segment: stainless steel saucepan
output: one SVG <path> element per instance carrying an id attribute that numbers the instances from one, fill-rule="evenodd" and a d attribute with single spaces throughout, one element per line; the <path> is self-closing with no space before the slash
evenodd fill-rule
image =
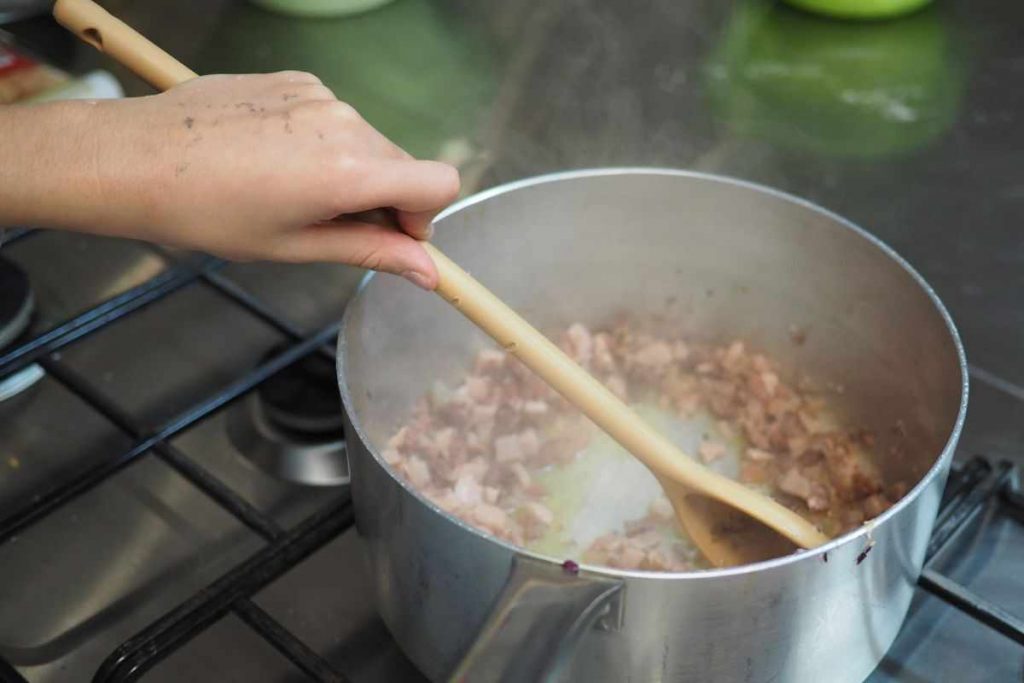
<path id="1" fill-rule="evenodd" d="M 820 548 L 757 564 L 703 572 L 651 573 L 562 564 L 565 558 L 532 554 L 477 530 L 443 512 L 391 473 L 380 456 L 381 445 L 436 380 L 455 380 L 487 340 L 446 304 L 391 277 L 370 276 L 347 309 L 338 354 L 357 527 L 367 542 L 380 613 L 403 650 L 432 681 L 859 681 L 871 672 L 894 639 L 908 609 L 966 408 L 967 376 L 963 350 L 951 319 L 928 285 L 892 250 L 852 224 L 802 200 L 741 181 L 673 170 L 604 169 L 553 174 L 496 188 L 459 203 L 438 218 L 436 242 L 529 320 L 549 332 L 579 320 L 596 328 L 624 310 L 679 319 L 694 337 L 725 341 L 740 337 L 791 367 L 842 386 L 836 398 L 845 414 L 878 433 L 878 464 L 887 479 L 914 483 L 904 498 L 878 519 Z M 803 344 L 793 344 L 792 329 L 802 330 Z"/>

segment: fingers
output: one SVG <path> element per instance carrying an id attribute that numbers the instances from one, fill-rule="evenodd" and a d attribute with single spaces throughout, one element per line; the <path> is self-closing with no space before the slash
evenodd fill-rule
<path id="1" fill-rule="evenodd" d="M 430 210 L 432 211 L 418 212 L 395 211 L 399 225 L 405 233 L 419 240 L 429 240 L 433 231 L 432 226 L 432 222 L 439 210 Z"/>
<path id="2" fill-rule="evenodd" d="M 437 272 L 432 260 L 417 240 L 397 230 L 376 224 L 357 221 L 340 220 L 310 226 L 290 235 L 278 250 L 277 257 L 285 260 L 299 262 L 338 262 L 372 270 L 401 275 L 423 289 L 432 290 L 437 286 Z"/>
<path id="3" fill-rule="evenodd" d="M 331 181 L 336 193 L 336 213 L 350 213 L 380 207 L 396 208 L 402 228 L 416 237 L 425 238 L 429 231 L 429 224 L 434 215 L 453 201 L 458 195 L 460 184 L 458 172 L 454 167 L 436 161 L 400 160 L 380 160 L 364 164 L 346 165 L 342 173 Z"/>

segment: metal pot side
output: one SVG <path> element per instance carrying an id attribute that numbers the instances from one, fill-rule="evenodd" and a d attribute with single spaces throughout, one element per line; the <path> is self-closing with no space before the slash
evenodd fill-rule
<path id="1" fill-rule="evenodd" d="M 557 578 L 563 558 L 538 557 L 487 535 L 445 514 L 389 473 L 376 450 L 434 381 L 458 378 L 472 354 L 489 342 L 443 302 L 390 277 L 369 276 L 346 311 L 338 355 L 357 527 L 366 542 L 381 615 L 407 656 L 432 680 L 445 680 L 457 672 L 464 680 L 685 681 L 861 681 L 876 667 L 896 635 L 908 610 L 967 405 L 967 377 L 964 353 L 954 325 L 932 290 L 897 254 L 866 232 L 817 206 L 771 189 L 723 177 L 665 169 L 599 169 L 555 174 L 505 185 L 464 200 L 438 217 L 437 243 L 543 331 L 580 320 L 596 326 L 618 312 L 640 310 L 680 320 L 693 334 L 721 340 L 743 338 L 784 363 L 843 387 L 835 399 L 852 418 L 879 433 L 879 464 L 890 480 L 905 479 L 915 486 L 883 516 L 820 548 L 746 567 L 680 574 L 631 572 L 586 566 L 568 581 Z M 806 341 L 795 345 L 794 328 Z"/>

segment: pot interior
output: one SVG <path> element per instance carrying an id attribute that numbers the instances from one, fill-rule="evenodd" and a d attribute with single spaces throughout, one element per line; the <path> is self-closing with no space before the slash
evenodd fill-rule
<path id="1" fill-rule="evenodd" d="M 577 321 L 599 329 L 623 314 L 642 318 L 660 317 L 693 339 L 725 343 L 737 338 L 779 362 L 785 375 L 801 373 L 832 389 L 830 402 L 848 422 L 872 430 L 877 438 L 873 454 L 885 480 L 915 485 L 936 461 L 958 421 L 964 381 L 956 334 L 926 286 L 881 244 L 829 213 L 772 191 L 731 180 L 681 172 L 625 170 L 561 174 L 502 187 L 462 203 L 437 221 L 436 244 L 543 332 L 553 333 Z M 442 300 L 391 276 L 374 276 L 350 304 L 342 336 L 342 390 L 348 394 L 353 422 L 378 456 L 387 440 L 406 421 L 415 401 L 439 381 L 452 383 L 465 373 L 476 352 L 494 344 Z"/>

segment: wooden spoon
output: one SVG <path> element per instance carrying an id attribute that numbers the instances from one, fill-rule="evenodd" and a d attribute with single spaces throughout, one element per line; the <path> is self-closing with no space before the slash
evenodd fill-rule
<path id="1" fill-rule="evenodd" d="M 814 525 L 777 502 L 707 468 L 680 451 L 562 351 L 429 242 L 422 244 L 436 265 L 440 277 L 436 292 L 507 350 L 512 353 L 657 475 L 682 525 L 713 564 L 736 564 L 748 559 L 718 533 L 706 505 L 695 504 L 692 494 L 701 494 L 749 515 L 801 547 L 811 548 L 829 541 Z M 57 21 L 88 43 L 117 60 L 158 89 L 165 90 L 198 75 L 91 0 L 58 0 L 53 11 Z"/>

